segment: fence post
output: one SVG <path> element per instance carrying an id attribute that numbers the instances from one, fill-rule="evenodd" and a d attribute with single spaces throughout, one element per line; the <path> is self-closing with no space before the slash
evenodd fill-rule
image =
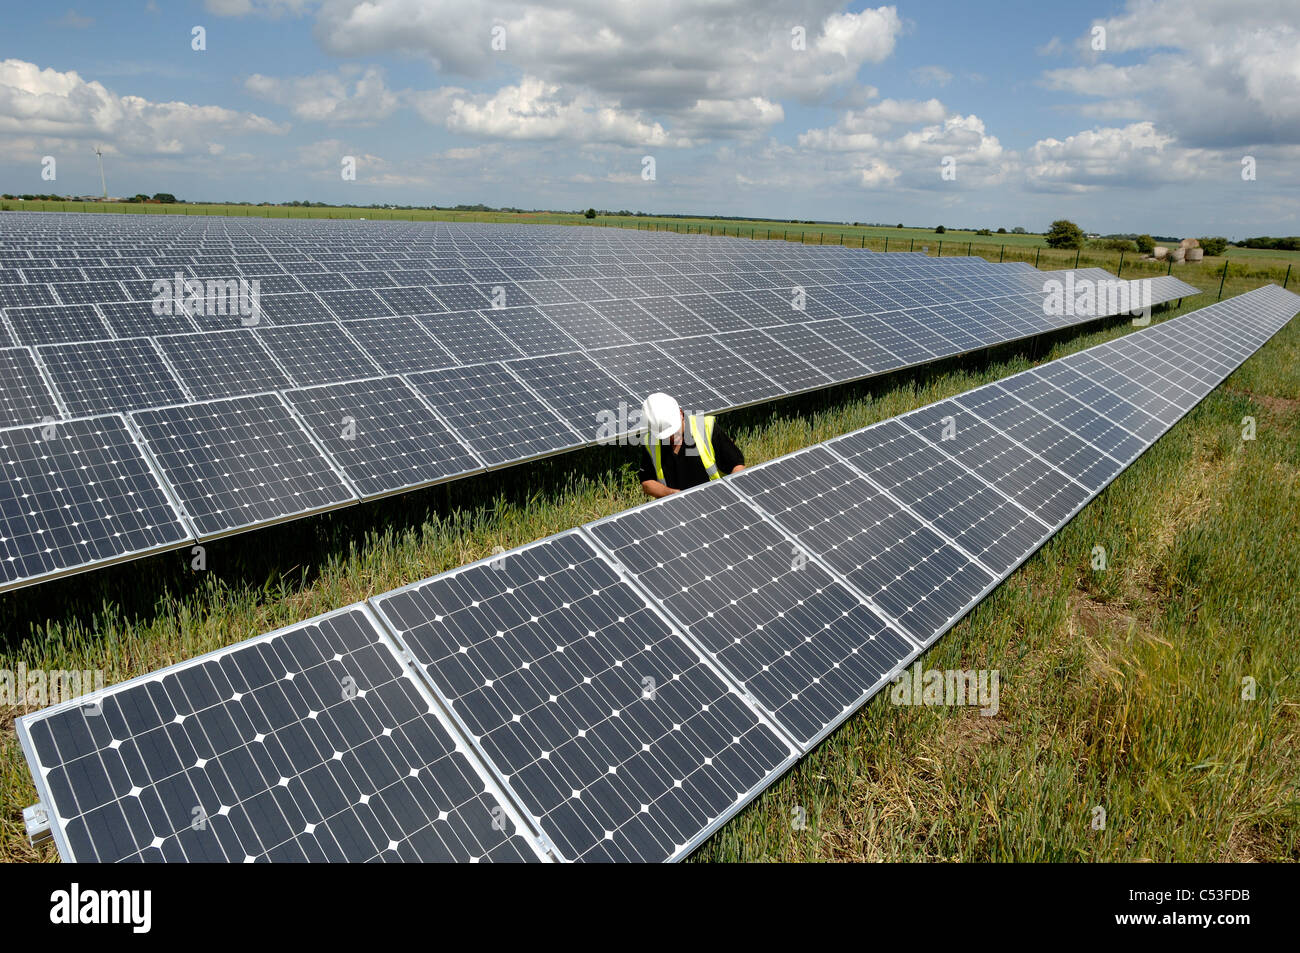
<path id="1" fill-rule="evenodd" d="M 968 242 L 968 257 L 971 256 L 971 252 L 972 242 Z"/>
<path id="2" fill-rule="evenodd" d="M 915 241 L 914 237 L 910 239 L 909 248 L 909 252 L 913 251 L 914 249 L 914 241 Z"/>
<path id="3" fill-rule="evenodd" d="M 1041 246 L 1036 249 L 1036 252 L 1034 266 L 1037 269 L 1039 261 L 1039 257 L 1041 253 Z"/>
<path id="4" fill-rule="evenodd" d="M 999 262 L 1000 263 L 1004 262 L 1003 261 L 1005 249 L 1005 244 L 1003 244 L 1000 249 Z"/>
<path id="5" fill-rule="evenodd" d="M 1168 264 L 1167 271 L 1167 275 L 1171 274 L 1172 270 L 1172 265 L 1173 261 L 1172 254 L 1170 254 Z"/>
<path id="6" fill-rule="evenodd" d="M 1288 264 L 1287 271 L 1284 280 L 1283 289 L 1286 289 L 1290 274 L 1292 265 Z"/>
<path id="7" fill-rule="evenodd" d="M 1077 269 L 1081 253 L 1081 245 L 1076 251 L 1076 261 L 1073 267 Z"/>
<path id="8" fill-rule="evenodd" d="M 1225 260 L 1222 273 L 1221 282 L 1218 294 L 1218 298 L 1215 300 L 1221 300 L 1224 283 L 1226 280 L 1226 275 L 1228 268 L 1228 261 Z"/>
<path id="9" fill-rule="evenodd" d="M 888 251 L 889 243 L 889 238 L 887 235 L 885 239 L 885 244 L 884 251 L 886 252 Z"/>
<path id="10" fill-rule="evenodd" d="M 937 252 L 935 257 L 941 257 L 942 249 L 942 240 L 940 240 L 938 244 Z"/>
<path id="11" fill-rule="evenodd" d="M 1125 250 L 1121 249 L 1120 259 L 1117 271 L 1117 278 L 1122 276 L 1122 266 L 1123 266 Z"/>

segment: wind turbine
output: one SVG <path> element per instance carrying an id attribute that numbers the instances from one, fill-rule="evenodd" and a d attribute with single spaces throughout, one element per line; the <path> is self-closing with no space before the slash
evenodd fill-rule
<path id="1" fill-rule="evenodd" d="M 101 177 L 101 183 L 103 195 L 103 199 L 107 201 L 108 197 L 102 159 L 102 151 L 97 144 L 95 151 L 98 159 L 98 164 Z"/>

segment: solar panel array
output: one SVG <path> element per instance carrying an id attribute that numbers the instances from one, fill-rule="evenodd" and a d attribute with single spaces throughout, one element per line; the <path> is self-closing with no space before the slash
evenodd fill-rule
<path id="1" fill-rule="evenodd" d="M 65 860 L 280 859 L 672 860 L 684 856 L 900 672 L 1300 310 L 1300 296 L 1269 286 L 755 467 L 195 660 L 19 719 L 18 734 Z M 196 832 L 193 817 L 214 821 Z"/>
<path id="2" fill-rule="evenodd" d="M 185 529 L 178 546 L 588 445 L 631 427 L 619 405 L 637 408 L 647 392 L 666 390 L 692 411 L 715 412 L 861 378 L 1059 328 L 1087 318 L 1043 313 L 1044 274 L 1022 265 L 995 265 L 976 258 L 947 258 L 647 232 L 553 227 L 22 214 L 0 219 L 0 427 L 19 428 L 45 422 L 124 415 L 131 441 L 117 452 L 153 473 Z M 0 542 L 0 590 L 153 551 L 129 532 L 93 540 L 99 559 L 86 562 L 32 534 L 14 533 Z M 1196 290 L 1171 279 L 1151 297 L 1158 303 Z M 54 475 L 67 492 L 88 494 L 76 470 Z M 260 282 L 257 300 L 228 297 L 242 279 Z M 29 439 L 59 441 L 66 428 L 29 430 Z M 1077 274 L 1093 281 L 1111 277 L 1094 268 Z M 34 503 L 40 511 L 57 507 L 56 495 Z M 66 448 L 53 447 L 49 460 L 67 459 Z"/>

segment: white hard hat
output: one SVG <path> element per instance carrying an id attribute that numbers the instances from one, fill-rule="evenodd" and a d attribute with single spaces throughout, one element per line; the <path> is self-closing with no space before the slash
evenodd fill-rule
<path id="1" fill-rule="evenodd" d="M 682 428 L 682 414 L 676 399 L 664 393 L 652 393 L 645 400 L 642 407 L 643 419 L 652 438 L 656 440 L 663 440 L 676 434 Z"/>

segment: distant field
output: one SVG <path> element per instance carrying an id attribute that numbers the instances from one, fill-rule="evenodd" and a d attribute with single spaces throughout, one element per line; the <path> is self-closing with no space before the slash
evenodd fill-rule
<path id="1" fill-rule="evenodd" d="M 1024 261 L 1046 269 L 1097 266 L 1130 277 L 1169 273 L 1169 264 L 1139 261 L 1138 255 L 1091 249 L 1081 251 L 1049 249 L 1041 234 L 979 236 L 973 231 L 950 229 L 940 236 L 931 228 L 903 228 L 686 218 L 599 216 L 591 221 L 576 213 L 521 213 L 367 209 L 324 207 L 250 206 L 207 204 L 182 204 L 88 203 L 5 200 L 0 204 L 16 210 L 102 212 L 133 214 L 227 215 L 237 217 L 301 218 L 553 224 L 667 230 L 678 232 L 737 236 L 759 240 L 781 240 L 814 244 L 840 244 L 880 251 L 927 251 L 931 255 L 976 255 L 992 261 Z M 1300 252 L 1230 248 L 1224 257 L 1206 258 L 1203 262 L 1173 266 L 1174 273 L 1196 285 L 1207 275 L 1218 277 L 1227 258 L 1230 278 L 1239 267 L 1243 276 L 1286 284 L 1293 289 L 1300 280 Z M 1295 265 L 1295 273 L 1287 276 L 1290 265 Z"/>

